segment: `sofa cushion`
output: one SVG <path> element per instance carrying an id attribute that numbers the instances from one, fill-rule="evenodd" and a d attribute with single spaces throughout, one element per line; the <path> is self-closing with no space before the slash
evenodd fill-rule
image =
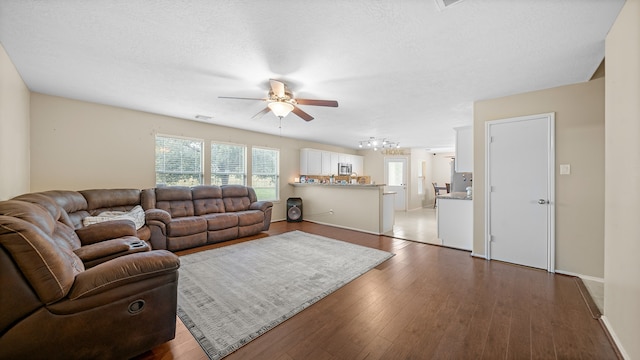
<path id="1" fill-rule="evenodd" d="M 69 226 L 74 227 L 70 220 L 66 212 L 51 198 L 41 193 L 27 193 L 13 198 L 13 200 L 17 200 L 24 201 L 32 203 L 37 204 L 45 208 L 52 216 L 54 220 L 62 222 Z"/>
<path id="2" fill-rule="evenodd" d="M 66 234 L 72 233 L 73 229 L 61 223 L 54 221 L 50 213 L 38 205 L 21 201 L 10 200 L 0 202 L 0 247 L 4 248 L 14 260 L 24 276 L 28 280 L 42 302 L 49 303 L 57 301 L 65 296 L 73 284 L 76 275 L 84 271 L 84 265 L 77 255 L 66 245 L 66 239 L 58 237 L 56 227 L 64 227 L 69 231 L 60 231 Z"/>
<path id="3" fill-rule="evenodd" d="M 237 213 L 213 213 L 202 216 L 207 220 L 207 229 L 210 231 L 225 229 L 238 226 L 239 222 L 239 218 Z"/>
<path id="4" fill-rule="evenodd" d="M 87 210 L 93 215 L 95 215 L 107 211 L 129 211 L 134 207 L 140 204 L 140 195 L 141 191 L 138 189 L 93 189 L 91 190 L 84 190 L 80 192 L 85 198 L 87 202 Z"/>
<path id="5" fill-rule="evenodd" d="M 194 211 L 195 215 L 202 215 L 212 213 L 221 213 L 225 211 L 222 199 L 222 192 L 220 187 L 213 185 L 201 185 L 192 187 L 192 194 L 194 206 Z"/>
<path id="6" fill-rule="evenodd" d="M 257 210 L 250 210 L 237 213 L 239 226 L 244 226 L 256 224 L 262 224 L 264 220 L 264 212 Z"/>
<path id="7" fill-rule="evenodd" d="M 182 217 L 194 216 L 194 209 L 191 190 L 189 187 L 171 186 L 173 187 L 156 188 L 156 208 L 164 210 L 168 212 L 173 218 Z"/>
<path id="8" fill-rule="evenodd" d="M 180 236 L 184 236 L 198 233 L 202 233 L 206 232 L 207 228 L 207 222 L 204 217 L 196 216 L 173 218 L 171 222 L 167 226 L 167 236 L 173 237 Z"/>
<path id="9" fill-rule="evenodd" d="M 80 192 L 63 190 L 52 190 L 40 193 L 47 196 L 52 199 L 67 213 L 69 220 L 74 228 L 77 229 L 82 227 L 82 219 L 90 214 L 87 211 L 87 202 L 83 195 Z"/>
<path id="10" fill-rule="evenodd" d="M 223 199 L 225 207 L 225 211 L 230 212 L 241 211 L 248 210 L 251 203 L 251 200 L 249 196 L 249 192 L 247 186 L 237 185 L 225 185 L 221 187 Z"/>

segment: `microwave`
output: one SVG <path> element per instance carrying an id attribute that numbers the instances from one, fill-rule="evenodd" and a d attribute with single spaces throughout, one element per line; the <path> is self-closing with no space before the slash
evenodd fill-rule
<path id="1" fill-rule="evenodd" d="M 338 175 L 342 176 L 347 175 L 351 175 L 352 173 L 352 164 L 348 163 L 338 163 Z"/>

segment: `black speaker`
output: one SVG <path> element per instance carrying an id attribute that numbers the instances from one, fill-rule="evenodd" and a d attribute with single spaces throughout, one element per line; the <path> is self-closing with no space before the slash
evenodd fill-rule
<path id="1" fill-rule="evenodd" d="M 287 222 L 301 222 L 303 219 L 303 207 L 301 198 L 289 198 L 287 201 Z"/>

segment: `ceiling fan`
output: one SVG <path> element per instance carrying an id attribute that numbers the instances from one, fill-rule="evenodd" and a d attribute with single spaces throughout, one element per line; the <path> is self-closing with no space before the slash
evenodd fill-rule
<path id="1" fill-rule="evenodd" d="M 276 80 L 270 79 L 270 89 L 267 98 L 255 98 L 233 97 L 227 97 L 221 96 L 218 98 L 234 99 L 267 101 L 267 107 L 252 117 L 252 119 L 260 118 L 265 114 L 271 111 L 281 119 L 286 116 L 291 112 L 306 121 L 310 121 L 314 119 L 312 116 L 300 109 L 297 105 L 327 106 L 328 107 L 338 107 L 338 102 L 334 100 L 318 100 L 294 98 L 293 94 L 283 82 Z"/>

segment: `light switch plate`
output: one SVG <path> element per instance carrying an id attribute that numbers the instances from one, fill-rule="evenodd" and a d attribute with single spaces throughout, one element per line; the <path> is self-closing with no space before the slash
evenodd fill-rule
<path id="1" fill-rule="evenodd" d="M 570 168 L 570 164 L 561 164 L 560 167 L 560 175 L 569 175 L 571 171 Z"/>

